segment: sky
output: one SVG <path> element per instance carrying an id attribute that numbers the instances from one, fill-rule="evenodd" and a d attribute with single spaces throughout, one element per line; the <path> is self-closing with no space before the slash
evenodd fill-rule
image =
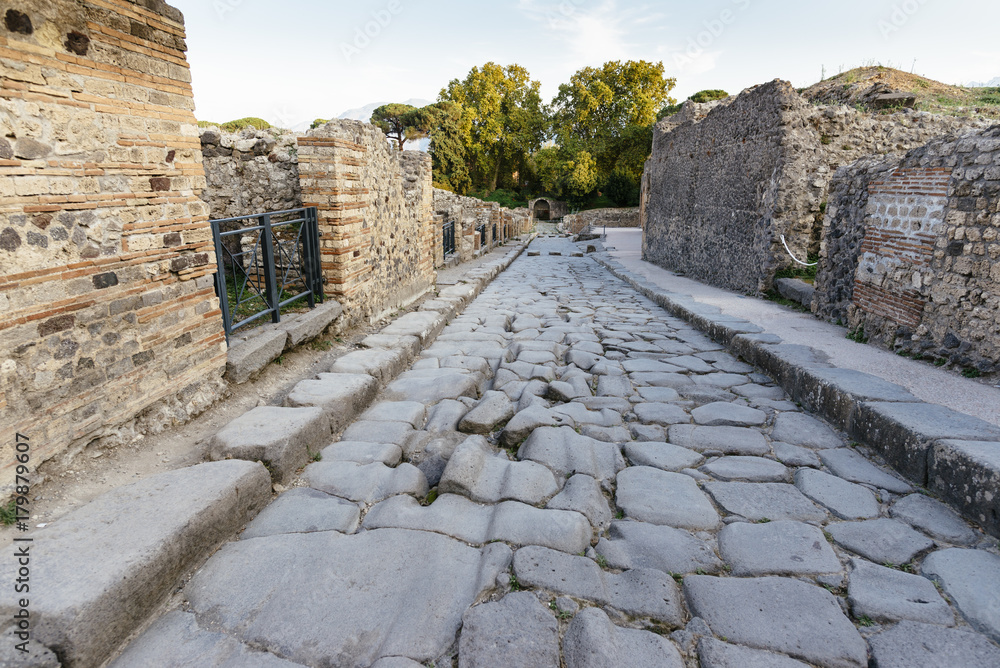
<path id="1" fill-rule="evenodd" d="M 280 127 L 292 127 L 372 103 L 418 99 L 433 101 L 450 80 L 464 77 L 472 67 L 491 62 L 522 65 L 542 84 L 543 100 L 550 101 L 576 70 L 614 60 L 644 60 L 664 63 L 666 75 L 678 79 L 672 95 L 680 101 L 702 89 L 722 89 L 733 93 L 780 77 L 800 88 L 854 67 L 879 63 L 955 85 L 1000 78 L 999 2 L 992 0 L 846 0 L 819 3 L 800 0 L 670 0 L 652 3 L 639 0 L 501 0 L 489 2 L 446 0 L 168 0 L 184 13 L 198 120 L 222 122 L 248 116 L 259 116 Z"/>

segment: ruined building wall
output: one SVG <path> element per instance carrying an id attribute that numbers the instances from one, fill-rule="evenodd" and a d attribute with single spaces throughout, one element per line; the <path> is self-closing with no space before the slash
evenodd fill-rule
<path id="1" fill-rule="evenodd" d="M 327 294 L 343 304 L 345 309 L 345 325 L 377 319 L 387 311 L 406 305 L 425 293 L 434 283 L 432 235 L 433 216 L 426 204 L 430 183 L 429 155 L 411 158 L 393 151 L 381 130 L 372 125 L 355 121 L 333 121 L 298 138 L 299 167 L 303 206 L 318 206 L 323 268 Z M 420 205 L 407 206 L 408 197 Z M 416 176 L 416 181 L 407 182 L 408 175 Z"/>
<path id="2" fill-rule="evenodd" d="M 478 254 L 510 239 L 529 233 L 532 224 L 530 212 L 528 208 L 507 209 L 494 202 L 487 202 L 474 198 L 458 195 L 449 191 L 434 188 L 433 197 L 433 206 L 436 217 L 436 234 L 441 237 L 440 227 L 448 222 L 455 222 L 456 258 L 458 262 L 466 262 L 475 258 Z M 481 245 L 481 238 L 477 230 L 481 225 L 486 227 L 486 246 Z M 443 253 L 438 252 L 437 259 L 439 267 L 444 261 Z M 440 237 L 436 243 L 442 244 Z"/>
<path id="3" fill-rule="evenodd" d="M 200 138 L 207 184 L 203 197 L 209 205 L 212 219 L 223 219 L 300 208 L 302 203 L 297 154 L 297 134 L 291 132 L 246 130 L 236 133 L 227 133 L 215 128 L 201 130 Z"/>
<path id="4" fill-rule="evenodd" d="M 793 254 L 803 261 L 819 252 L 823 215 L 835 170 L 864 156 L 903 153 L 945 133 L 984 125 L 977 121 L 910 111 L 886 116 L 869 115 L 847 107 L 817 107 L 810 104 L 785 82 L 776 81 L 749 89 L 737 97 L 708 105 L 686 104 L 677 116 L 662 120 L 654 132 L 653 154 L 647 163 L 643 184 L 644 257 L 648 260 L 715 285 L 746 293 L 759 293 L 769 288 L 777 270 L 794 264 L 780 241 L 783 234 Z"/>
<path id="5" fill-rule="evenodd" d="M 0 433 L 22 432 L 33 439 L 32 465 L 96 439 L 118 434 L 127 439 L 138 419 L 161 425 L 199 413 L 219 395 L 226 354 L 224 334 L 213 285 L 212 242 L 206 205 L 198 198 L 205 184 L 180 12 L 157 0 L 49 0 L 14 0 L 5 4 L 9 20 L 0 30 L 0 340 Z M 0 461 L 8 468 L 14 460 L 9 439 L 0 444 Z"/>
<path id="6" fill-rule="evenodd" d="M 837 173 L 826 221 L 814 309 L 820 316 L 843 318 L 851 328 L 863 327 L 867 335 L 896 348 L 991 373 L 1000 368 L 1000 125 L 987 130 L 940 138 L 893 161 L 863 161 Z"/>
<path id="7" fill-rule="evenodd" d="M 571 234 L 578 234 L 589 228 L 596 230 L 605 226 L 612 228 L 640 228 L 640 211 L 638 207 L 632 208 L 613 208 L 589 210 L 574 214 L 568 215 L 564 218 L 562 226 L 565 231 Z"/>

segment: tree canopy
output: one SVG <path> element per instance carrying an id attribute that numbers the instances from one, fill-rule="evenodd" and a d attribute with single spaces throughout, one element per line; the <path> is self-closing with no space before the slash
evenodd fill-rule
<path id="1" fill-rule="evenodd" d="M 371 122 L 382 130 L 388 137 L 396 142 L 397 147 L 400 151 L 404 150 L 406 142 L 426 137 L 426 133 L 419 127 L 420 119 L 417 108 L 407 104 L 391 103 L 378 108 L 372 113 Z"/>
<path id="2" fill-rule="evenodd" d="M 540 148 L 547 134 L 548 124 L 540 93 L 540 82 L 531 80 L 528 70 L 515 64 L 504 67 L 492 62 L 480 67 L 474 67 L 463 80 L 453 79 L 439 95 L 439 102 L 453 102 L 462 106 L 460 129 L 466 148 L 466 164 L 474 187 L 494 190 L 500 187 L 520 187 L 513 176 L 524 172 L 531 154 Z"/>

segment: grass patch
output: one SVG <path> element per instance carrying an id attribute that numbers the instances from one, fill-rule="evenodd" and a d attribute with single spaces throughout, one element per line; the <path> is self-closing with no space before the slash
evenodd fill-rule
<path id="1" fill-rule="evenodd" d="M 962 376 L 966 378 L 973 379 L 980 378 L 982 374 L 978 369 L 974 368 L 968 368 L 962 371 Z"/>
<path id="2" fill-rule="evenodd" d="M 847 339 L 854 341 L 861 344 L 866 344 L 869 342 L 869 338 L 866 335 L 864 326 L 859 326 L 858 328 L 849 332 L 846 336 Z"/>
<path id="3" fill-rule="evenodd" d="M 15 524 L 17 520 L 17 504 L 15 499 L 11 499 L 5 506 L 0 506 L 0 522 L 5 526 L 11 526 Z"/>
<path id="4" fill-rule="evenodd" d="M 785 298 L 781 295 L 776 290 L 772 289 L 764 295 L 767 300 L 792 309 L 807 313 L 812 312 L 800 303 Z"/>

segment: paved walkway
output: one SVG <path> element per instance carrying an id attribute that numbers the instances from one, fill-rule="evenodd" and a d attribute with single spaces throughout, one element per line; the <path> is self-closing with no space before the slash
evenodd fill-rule
<path id="1" fill-rule="evenodd" d="M 943 506 L 863 458 L 826 424 L 800 412 L 774 384 L 616 279 L 565 240 L 538 239 L 530 249 L 542 255 L 520 258 L 453 321 L 412 367 L 389 385 L 378 402 L 301 474 L 300 485 L 269 506 L 240 537 L 217 552 L 182 590 L 183 604 L 159 619 L 112 664 L 115 668 L 161 666 L 527 667 L 863 668 L 1000 665 L 1000 558 L 997 547 Z"/>
<path id="2" fill-rule="evenodd" d="M 869 373 L 904 387 L 923 401 L 938 404 L 1000 426 L 1000 388 L 968 379 L 924 363 L 897 356 L 886 350 L 870 345 L 861 345 L 846 339 L 844 329 L 820 320 L 809 314 L 797 312 L 767 301 L 747 297 L 679 276 L 641 259 L 641 230 L 623 229 L 609 229 L 606 244 L 612 256 L 632 272 L 667 290 L 694 297 L 698 301 L 721 308 L 724 312 L 752 322 L 789 343 L 812 346 L 827 353 L 835 366 Z"/>

